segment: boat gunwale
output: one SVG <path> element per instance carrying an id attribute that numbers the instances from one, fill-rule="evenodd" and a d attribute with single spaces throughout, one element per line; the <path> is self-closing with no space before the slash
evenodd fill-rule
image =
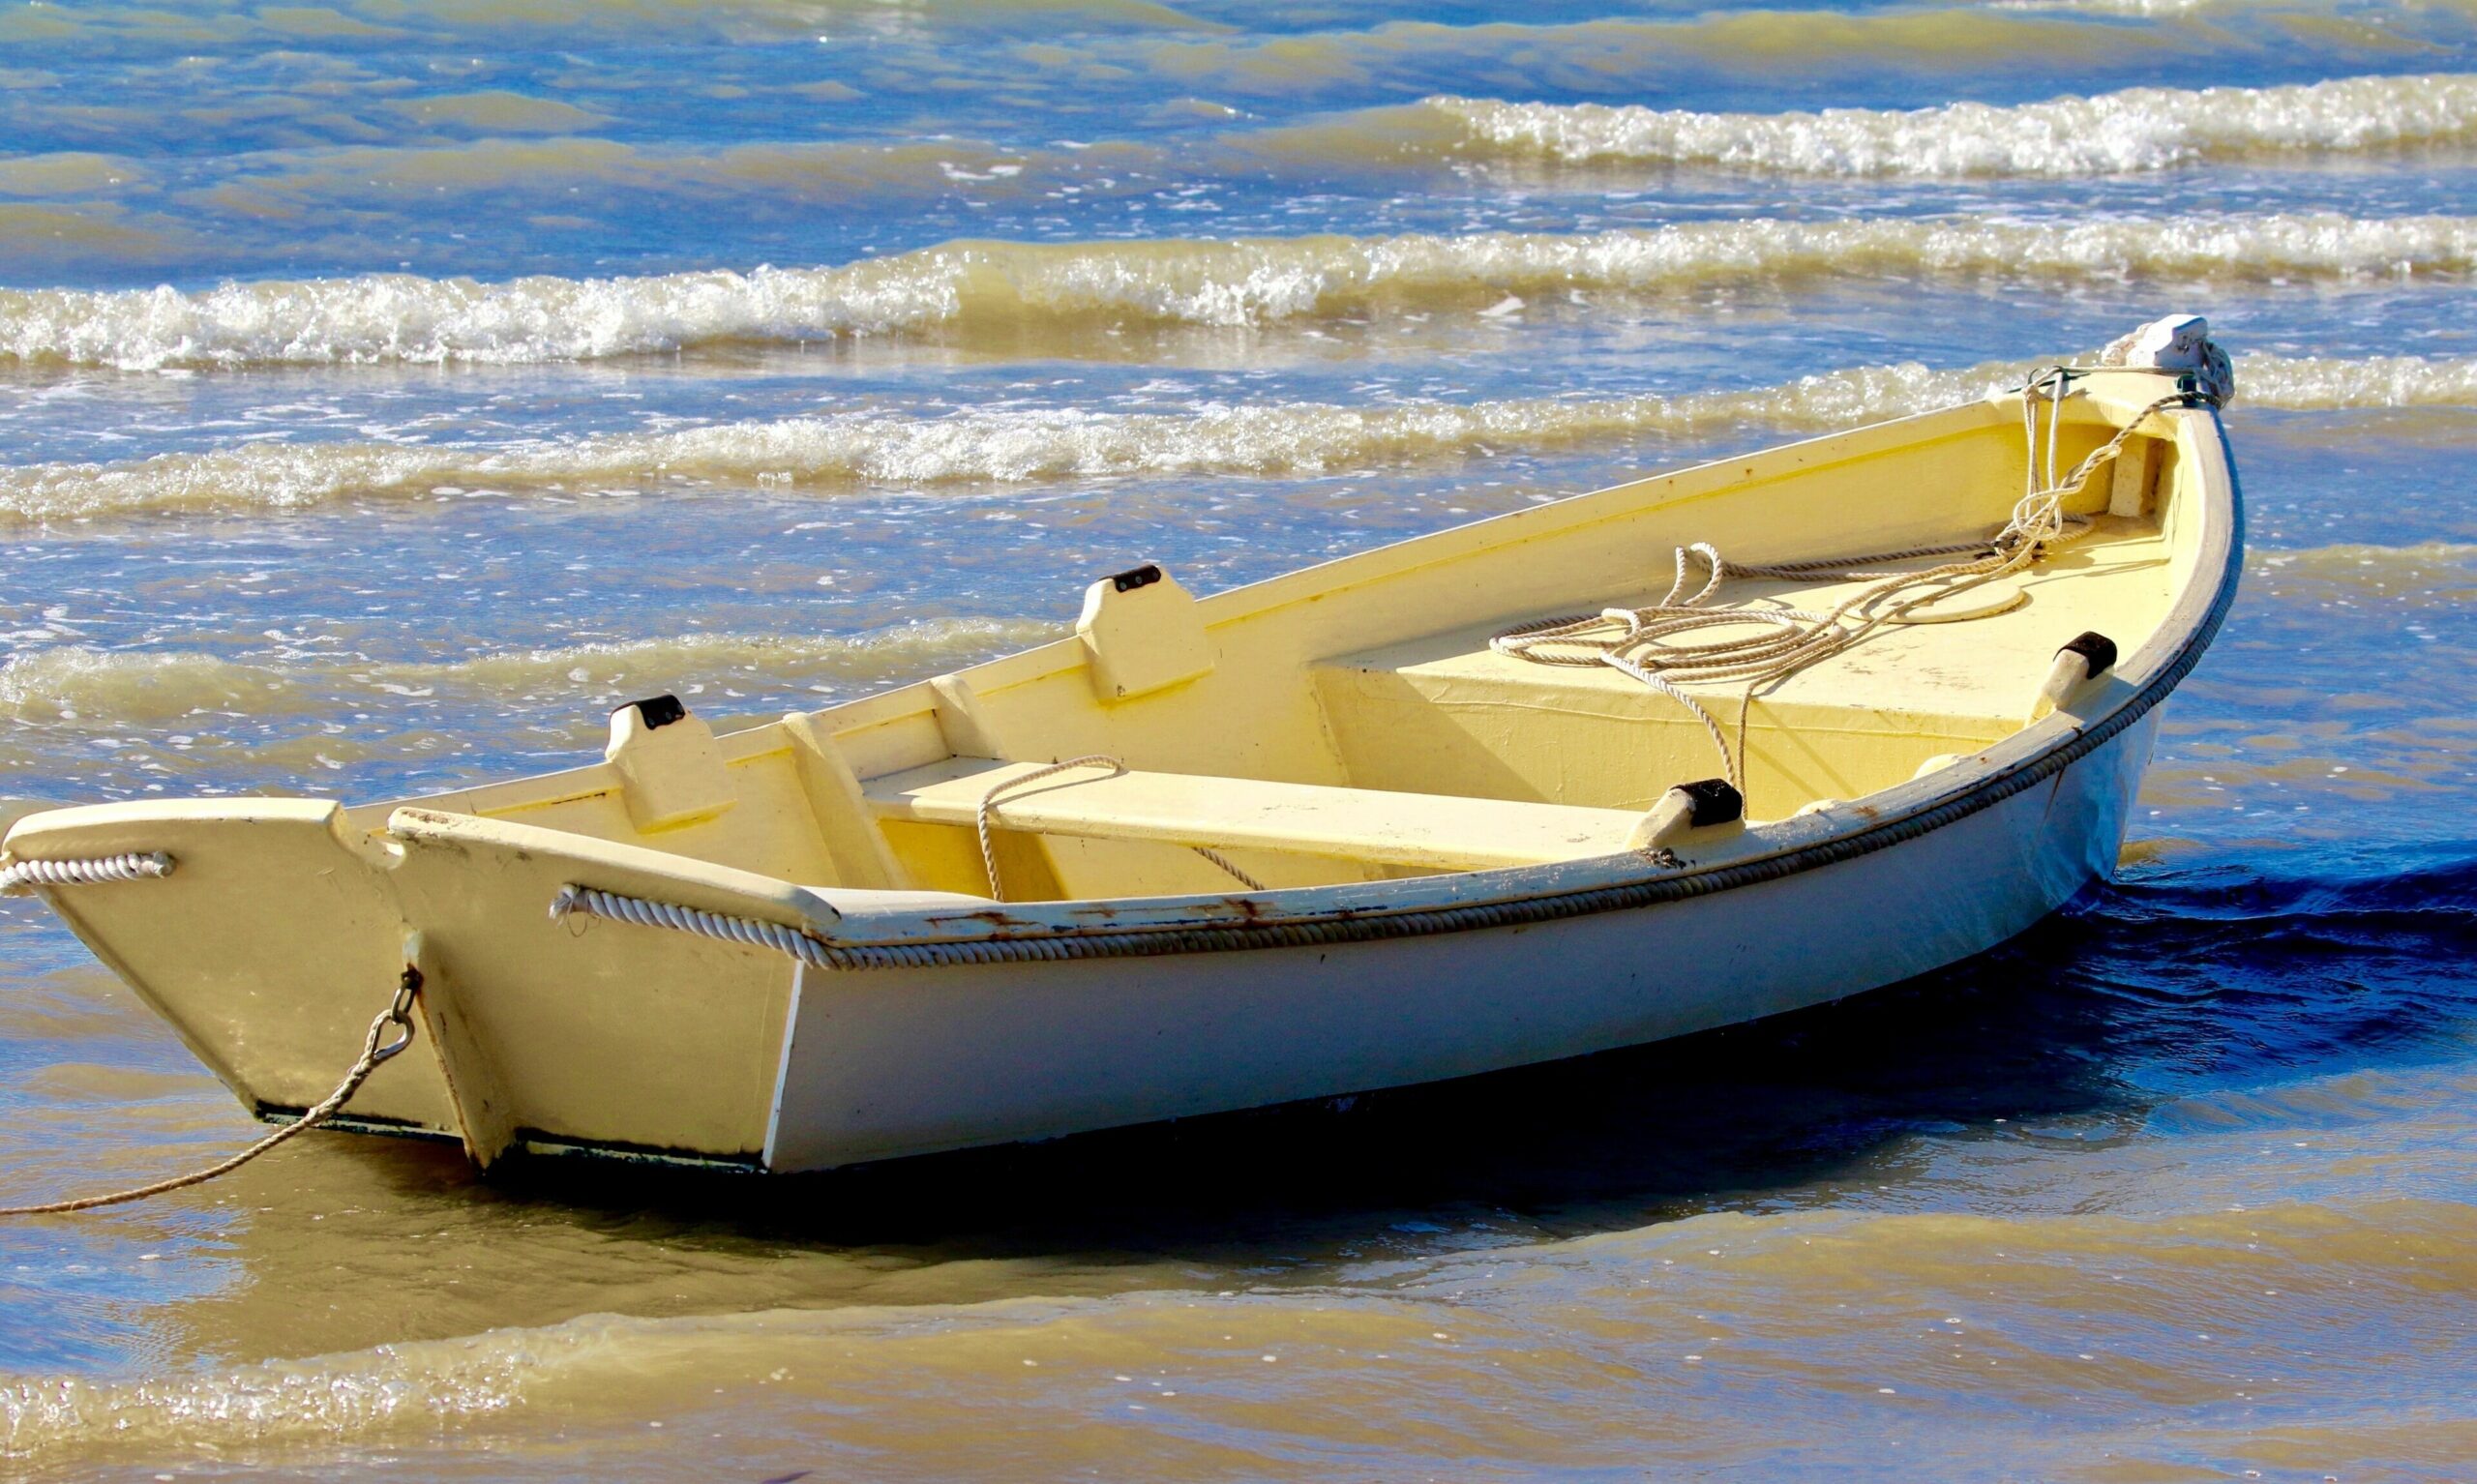
<path id="1" fill-rule="evenodd" d="M 2195 577 L 2147 640 L 2117 667 L 2118 675 L 2147 660 L 2153 672 L 2096 719 L 2080 722 L 2063 710 L 1966 758 L 1988 766 L 1988 773 L 1959 788 L 1923 779 L 1817 815 L 1759 827 L 1813 830 L 1817 839 L 1773 840 L 1762 854 L 1683 867 L 1650 865 L 1639 851 L 1442 876 L 1465 901 L 1390 905 L 1408 883 L 1400 881 L 1303 887 L 1258 893 L 1083 902 L 999 904 L 970 911 L 846 914 L 833 934 L 810 933 L 827 965 L 840 970 L 1170 955 L 1369 941 L 1541 923 L 1705 896 L 1854 859 L 1932 832 L 2031 788 L 2103 747 L 2164 700 L 2200 661 L 2235 603 L 2243 555 L 2241 493 L 2219 410 L 2204 400 L 2168 411 L 2179 435 L 2207 428 L 2210 458 L 2199 471 L 2208 521 Z M 2199 615 L 2176 633 L 2178 619 L 2192 611 L 2193 586 L 2210 581 L 2211 597 Z M 1152 922 L 1126 920 L 1139 911 L 1164 914 Z M 2171 654 L 2153 658 L 2163 638 L 2175 644 Z M 2206 570 L 2213 547 L 2222 557 L 2215 573 Z M 1336 898 L 1379 899 L 1361 906 Z"/>

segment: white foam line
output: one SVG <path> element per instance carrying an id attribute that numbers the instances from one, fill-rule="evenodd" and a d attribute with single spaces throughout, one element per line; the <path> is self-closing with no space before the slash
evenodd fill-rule
<path id="1" fill-rule="evenodd" d="M 29 731 L 106 729 L 128 723 L 241 712 L 256 717 L 331 710 L 339 696 L 369 699 L 382 693 L 391 711 L 402 714 L 485 697 L 496 704 L 537 696 L 562 699 L 661 684 L 737 677 L 771 687 L 826 685 L 840 689 L 927 672 L 978 656 L 1022 648 L 1058 636 L 1056 625 L 1029 620 L 944 618 L 894 625 L 847 638 L 795 638 L 717 634 L 507 651 L 432 662 L 379 661 L 341 656 L 231 659 L 195 650 L 104 649 L 78 643 L 21 649 L 0 665 L 0 715 Z M 358 745 L 346 737 L 334 745 L 342 753 Z"/>
<path id="2" fill-rule="evenodd" d="M 1965 103 L 1914 110 L 1848 108 L 1772 114 L 1697 112 L 1628 105 L 1552 104 L 1454 97 L 1430 98 L 1425 104 L 1462 130 L 1465 148 L 1573 161 L 1667 162 L 1815 175 L 2002 176 L 2071 177 L 2157 170 L 2193 162 L 2256 155 L 2354 152 L 2477 138 L 2477 74 L 2345 77 L 2313 84 L 2191 90 L 2141 88 L 2011 106 Z"/>
<path id="3" fill-rule="evenodd" d="M 204 291 L 0 290 L 0 361 L 131 369 L 396 362 L 528 363 L 636 354 L 722 341 L 793 341 L 850 336 L 932 334 L 960 339 L 1088 334 L 1118 324 L 1247 328 L 1405 308 L 1478 313 L 1512 297 L 1583 290 L 1650 296 L 1742 281 L 1794 283 L 1852 276 L 1959 279 L 2000 275 L 2262 279 L 2462 271 L 2477 263 L 2477 217 L 2358 219 L 2326 212 L 2162 219 L 2119 218 L 2052 223 L 1989 218 L 1709 222 L 1587 234 L 1500 233 L 1058 244 L 963 243 L 846 266 L 591 279 L 541 277 L 492 283 L 400 275 L 229 284 Z"/>
<path id="4" fill-rule="evenodd" d="M 585 438 L 508 449 L 264 441 L 114 464 L 54 463 L 0 469 L 0 515 L 25 521 L 305 509 L 343 499 L 573 492 L 612 488 L 689 493 L 718 488 L 982 488 L 1049 481 L 1179 474 L 1248 474 L 1284 477 L 1509 449 L 1542 449 L 1647 436 L 1686 438 L 1735 427 L 1824 431 L 1947 405 L 2018 379 L 2025 366 L 2002 362 L 1954 371 L 1908 363 L 1839 370 L 1763 389 L 1582 400 L 1555 398 L 1348 406 L 1314 402 L 1214 406 L 1180 414 L 1004 409 L 921 420 L 879 415 L 805 417 Z M 2477 403 L 2477 359 L 2245 357 L 2237 365 L 2246 404 L 2305 410 Z"/>

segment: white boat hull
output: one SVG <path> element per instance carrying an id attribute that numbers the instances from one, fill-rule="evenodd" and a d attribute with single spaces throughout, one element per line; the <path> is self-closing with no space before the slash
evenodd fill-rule
<path id="1" fill-rule="evenodd" d="M 1524 925 L 1320 946 L 1090 961 L 851 971 L 802 965 L 764 1163 L 773 1172 L 804 1171 L 1444 1080 L 1648 1043 L 1821 1004 L 1942 968 L 2005 942 L 2112 872 L 2156 727 L 2155 710 L 2049 780 L 1944 826 L 1865 855 L 1700 897 Z"/>

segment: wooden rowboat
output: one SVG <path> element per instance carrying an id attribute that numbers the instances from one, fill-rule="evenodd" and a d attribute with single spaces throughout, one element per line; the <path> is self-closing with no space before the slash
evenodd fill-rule
<path id="1" fill-rule="evenodd" d="M 612 1155 L 788 1172 L 1414 1083 L 1653 1041 L 1834 999 L 1947 965 L 2015 935 L 2112 870 L 2163 701 L 2195 662 L 2232 601 L 2240 558 L 2237 486 L 2217 411 L 2226 366 L 2193 321 L 2161 321 L 2108 369 L 2059 369 L 1977 402 L 1628 483 L 1198 599 L 1152 564 L 1091 584 L 1075 637 L 911 686 L 721 737 L 668 697 L 617 710 L 605 760 L 567 771 L 389 805 L 276 797 L 108 804 L 31 814 L 7 834 L 0 886 L 38 892 L 263 1120 L 293 1119 L 327 1096 L 377 1010 L 403 990 L 413 1051 L 375 1067 L 336 1125 L 457 1140 L 484 1166 L 513 1151 Z"/>

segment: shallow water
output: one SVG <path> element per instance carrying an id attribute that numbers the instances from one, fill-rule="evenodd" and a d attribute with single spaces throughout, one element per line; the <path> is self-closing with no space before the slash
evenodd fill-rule
<path id="1" fill-rule="evenodd" d="M 1208 591 L 1665 464 L 1939 404 L 2174 308 L 2207 312 L 2236 355 L 2252 554 L 2238 612 L 2168 710 L 2121 878 L 1998 953 L 1924 982 L 1688 1043 L 1342 1104 L 763 1185 L 549 1170 L 484 1184 L 436 1148 L 316 1135 L 218 1184 L 110 1214 L 0 1225 L 0 1470 L 48 1478 L 1290 1477 L 2462 1478 L 2477 1474 L 2477 10 L 2385 0 L 2139 0 L 1716 11 L 1685 4 L 1161 5 L 1143 0 L 589 0 L 232 8 L 180 1 L 0 11 L 0 799 L 305 789 L 371 799 L 564 764 L 596 747 L 606 705 L 666 688 L 720 720 L 847 697 L 1062 633 L 1089 575 L 1157 557 Z M 38 906 L 0 903 L 0 1201 L 44 1199 L 199 1164 L 252 1135 L 228 1094 Z"/>

